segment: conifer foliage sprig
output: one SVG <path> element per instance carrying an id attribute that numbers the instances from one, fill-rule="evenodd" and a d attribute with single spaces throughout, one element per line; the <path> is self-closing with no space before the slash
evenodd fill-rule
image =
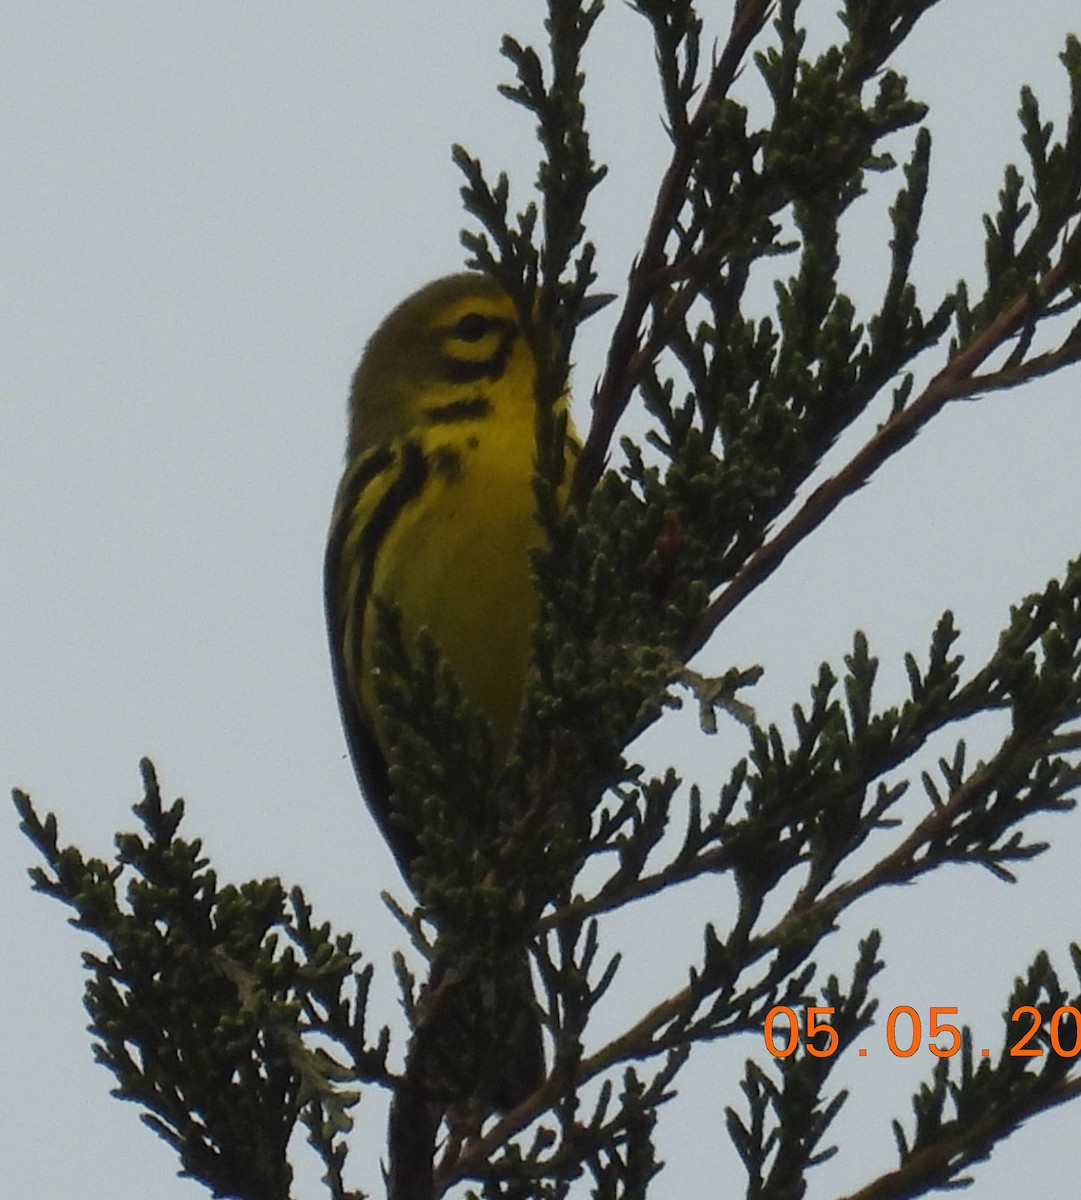
<path id="1" fill-rule="evenodd" d="M 184 1174 L 204 1184 L 214 1196 L 261 1200 L 287 1200 L 292 1194 L 288 1144 L 297 1120 L 308 1127 L 309 1140 L 326 1164 L 328 1193 L 335 1200 L 357 1200 L 360 1194 L 345 1187 L 342 1174 L 360 1083 L 389 1084 L 387 1029 L 373 1045 L 367 1039 L 364 1020 L 372 967 L 358 968 L 351 935 L 333 936 L 328 925 L 317 925 L 299 887 L 287 893 L 276 878 L 220 887 L 199 842 L 177 837 L 185 809 L 181 799 L 165 807 L 152 764 L 142 761 L 145 794 L 134 810 L 145 832 L 118 834 L 113 865 L 61 844 L 54 815 L 40 819 L 25 793 L 14 793 L 22 827 L 47 864 L 31 870 L 35 888 L 62 901 L 75 912 L 70 923 L 96 936 L 107 948 L 106 955 L 83 954 L 89 975 L 85 998 L 96 1057 L 116 1078 L 115 1096 L 139 1104 L 144 1122 L 176 1149 Z"/>

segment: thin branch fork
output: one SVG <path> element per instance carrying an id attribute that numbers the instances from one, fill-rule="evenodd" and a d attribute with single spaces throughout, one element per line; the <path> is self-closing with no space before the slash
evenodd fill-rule
<path id="1" fill-rule="evenodd" d="M 565 1080 L 549 1078 L 547 1082 L 530 1097 L 511 1111 L 501 1116 L 485 1133 L 449 1147 L 434 1171 L 432 1196 L 438 1198 L 456 1183 L 465 1178 L 477 1178 L 495 1151 L 528 1126 L 536 1118 L 556 1104 L 565 1086 Z"/>
<path id="2" fill-rule="evenodd" d="M 704 612 L 687 645 L 688 658 L 702 648 L 723 620 L 781 565 L 790 552 L 822 524 L 843 501 L 869 481 L 873 474 L 916 435 L 951 400 L 967 396 L 982 389 L 985 379 L 989 387 L 1013 386 L 1029 378 L 1019 369 L 1006 385 L 997 372 L 981 378 L 977 370 L 999 347 L 1036 319 L 1049 301 L 1076 282 L 1081 274 L 1081 225 L 1068 240 L 1059 261 L 1039 280 L 1034 290 L 1017 296 L 989 325 L 947 363 L 916 400 L 893 415 L 846 465 L 814 490 L 791 520 L 756 552 Z"/>

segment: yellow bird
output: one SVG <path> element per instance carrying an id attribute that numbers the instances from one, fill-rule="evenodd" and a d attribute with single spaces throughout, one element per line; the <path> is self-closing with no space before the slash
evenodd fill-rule
<path id="1" fill-rule="evenodd" d="M 530 633 L 539 609 L 528 556 L 542 540 L 532 485 L 536 454 L 535 358 L 511 299 L 492 278 L 475 272 L 438 278 L 407 299 L 388 316 L 367 345 L 352 384 L 345 470 L 336 498 L 325 563 L 325 595 L 335 684 L 350 752 L 367 803 L 408 880 L 419 849 L 415 834 L 392 821 L 388 767 L 390 736 L 380 712 L 372 672 L 377 640 L 376 597 L 397 606 L 407 650 L 423 628 L 429 632 L 468 696 L 492 724 L 495 754 L 506 757 L 517 723 L 530 656 Z M 465 1088 L 491 1107 L 505 1111 L 538 1087 L 545 1073 L 540 1027 L 524 954 L 515 987 L 502 1037 L 486 1037 L 487 1047 L 474 1047 Z M 588 297 L 580 315 L 594 312 L 612 297 Z M 579 448 L 568 423 L 568 463 Z"/>

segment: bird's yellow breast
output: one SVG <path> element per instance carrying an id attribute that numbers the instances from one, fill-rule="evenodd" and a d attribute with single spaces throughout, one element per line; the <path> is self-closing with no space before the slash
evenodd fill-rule
<path id="1" fill-rule="evenodd" d="M 492 375 L 477 372 L 475 378 L 431 381 L 412 400 L 407 428 L 373 454 L 384 454 L 381 470 L 361 493 L 342 558 L 349 562 L 365 560 L 365 539 L 377 546 L 367 582 L 351 571 L 339 576 L 354 593 L 340 597 L 340 610 L 361 617 L 360 657 L 346 663 L 348 676 L 385 756 L 389 749 L 371 666 L 377 662 L 378 600 L 397 607 L 407 651 L 411 651 L 421 630 L 428 631 L 469 698 L 492 723 L 497 757 L 507 754 L 518 718 L 531 653 L 530 634 L 538 612 L 538 599 L 531 574 L 531 550 L 542 542 L 533 487 L 536 453 L 535 361 L 529 344 L 508 318 L 499 328 L 499 353 L 492 354 L 494 337 L 478 347 L 478 365 L 486 369 L 485 353 L 492 356 Z M 454 349 L 465 373 L 475 374 L 469 354 L 474 344 L 464 341 Z M 456 329 L 460 314 L 454 309 L 440 313 L 439 326 Z M 500 311 L 514 313 L 504 299 Z M 356 646 L 347 632 L 344 643 Z"/>
<path id="2" fill-rule="evenodd" d="M 493 723 L 497 753 L 506 754 L 516 723 L 530 657 L 530 634 L 539 602 L 531 579 L 530 550 L 541 542 L 531 481 L 534 468 L 534 418 L 531 404 L 519 412 L 504 412 L 448 430 L 430 429 L 419 439 L 429 474 L 420 495 L 405 505 L 382 543 L 373 574 L 372 594 L 398 605 L 407 648 L 422 629 L 428 629 L 468 696 Z M 365 661 L 374 662 L 378 624 L 372 613 L 365 621 Z M 378 713 L 370 672 L 361 683 L 368 712 Z"/>

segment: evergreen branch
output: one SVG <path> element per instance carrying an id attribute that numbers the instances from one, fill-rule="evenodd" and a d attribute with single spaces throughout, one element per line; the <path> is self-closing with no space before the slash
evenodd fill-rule
<path id="1" fill-rule="evenodd" d="M 915 1152 L 898 1168 L 880 1176 L 843 1200 L 909 1200 L 951 1186 L 965 1186 L 958 1176 L 974 1163 L 988 1158 L 994 1146 L 1012 1134 L 1021 1124 L 1040 1113 L 1051 1110 L 1081 1097 L 1081 1078 L 1066 1079 L 1032 1090 L 1015 1103 L 1004 1105 L 977 1119 L 968 1118 L 951 1123 L 944 1135 L 931 1144 Z"/>
<path id="2" fill-rule="evenodd" d="M 1045 273 L 1032 290 L 1019 295 L 939 371 L 917 399 L 894 413 L 842 469 L 818 486 L 788 523 L 760 547 L 706 610 L 688 640 L 686 651 L 688 658 L 704 646 L 714 631 L 753 591 L 779 568 L 789 554 L 832 514 L 844 500 L 858 491 L 886 461 L 911 442 L 925 425 L 951 401 L 966 396 L 983 387 L 977 370 L 988 358 L 1031 323 L 1052 300 L 1081 281 L 1081 226 L 1069 238 L 1058 261 Z M 1077 361 L 1076 347 L 1071 344 L 1066 361 Z"/>
<path id="3" fill-rule="evenodd" d="M 1037 1024 L 1029 1026 L 1024 1041 L 1038 1041 L 1019 1056 L 1008 1031 L 996 1065 L 987 1057 L 974 1058 L 971 1030 L 962 1029 L 959 1079 L 951 1079 L 953 1055 L 943 1056 L 933 1069 L 931 1082 L 922 1084 L 912 1100 L 915 1124 L 911 1142 L 898 1121 L 892 1122 L 903 1174 L 910 1167 L 914 1173 L 905 1181 L 915 1196 L 930 1186 L 963 1187 L 972 1180 L 957 1176 L 970 1164 L 988 1157 L 997 1141 L 1008 1135 L 1029 1116 L 1072 1097 L 1068 1077 L 1077 1067 L 1075 1056 L 1061 1053 L 1055 1034 L 1076 1038 L 1078 996 L 1070 997 L 1061 984 L 1046 952 L 1040 951 L 1023 978 L 1018 978 L 1006 1008 L 1009 1026 L 1035 1015 Z M 1072 944 L 1070 952 L 1076 974 L 1081 980 L 1081 949 Z M 953 1119 L 945 1117 L 948 1100 L 954 1111 Z"/>
<path id="4" fill-rule="evenodd" d="M 140 1104 L 143 1121 L 177 1151 L 184 1173 L 221 1195 L 250 1200 L 288 1200 L 292 1174 L 285 1152 L 296 1120 L 303 1120 L 335 1183 L 337 1200 L 355 1200 L 341 1182 L 346 1150 L 340 1135 L 349 1131 L 359 1091 L 342 1085 L 361 1081 L 386 1084 L 387 1030 L 375 1048 L 364 1045 L 363 1025 L 370 972 L 353 970 L 358 957 L 348 936 L 333 939 L 328 926 L 314 927 L 301 892 L 293 891 L 293 918 L 289 916 L 286 894 L 276 878 L 220 888 L 198 842 L 176 837 L 183 815 L 183 801 L 164 807 L 153 766 L 143 759 L 144 798 L 134 809 L 147 835 L 119 834 L 115 867 L 59 844 L 55 817 L 39 818 L 25 793 L 14 795 L 23 830 L 43 854 L 47 869 L 33 868 L 34 886 L 74 909 L 73 924 L 97 936 L 108 948 L 107 956 L 83 955 L 90 974 L 85 990 L 96 1058 L 116 1076 L 114 1095 Z M 348 1067 L 303 1039 L 321 1032 L 350 1052 Z M 284 933 L 302 953 L 279 943 Z M 351 1001 L 342 991 L 355 987 Z"/>
<path id="5" fill-rule="evenodd" d="M 870 997 L 870 983 L 886 964 L 877 955 L 882 940 L 876 930 L 861 942 L 851 984 L 846 996 L 835 976 L 830 976 L 819 1003 L 830 1009 L 829 1020 L 839 1051 L 822 1055 L 794 1053 L 773 1062 L 772 1073 L 748 1060 L 742 1088 L 750 1110 L 750 1121 L 744 1121 L 731 1106 L 726 1108 L 727 1131 L 748 1173 L 748 1197 L 759 1200 L 776 1195 L 801 1195 L 808 1170 L 834 1156 L 837 1147 L 819 1148 L 820 1142 L 848 1096 L 843 1090 L 826 1103 L 822 1094 L 831 1074 L 843 1054 L 872 1025 L 878 1002 Z M 812 1043 L 820 1052 L 829 1048 L 820 1042 Z"/>
<path id="6" fill-rule="evenodd" d="M 666 266 L 665 247 L 685 201 L 687 183 L 694 168 L 699 145 L 714 118 L 714 111 L 733 83 L 752 42 L 764 26 L 773 7 L 773 0 L 739 0 L 734 9 L 729 39 L 711 72 L 695 113 L 681 133 L 661 183 L 643 247 L 629 275 L 626 300 L 615 327 L 603 376 L 593 397 L 593 418 L 577 464 L 571 494 L 571 503 L 582 504 L 600 478 L 614 431 L 642 374 L 651 361 L 641 345 L 639 332 Z"/>
<path id="7" fill-rule="evenodd" d="M 949 843 L 951 835 L 956 835 L 961 818 L 979 811 L 1000 784 L 1002 777 L 1024 768 L 1044 751 L 1041 734 L 1026 738 L 1009 738 L 997 754 L 956 790 L 947 802 L 934 808 L 897 847 L 856 879 L 840 885 L 811 904 L 802 896 L 775 927 L 759 939 L 763 948 L 785 944 L 794 935 L 805 936 L 807 929 L 824 930 L 846 909 L 865 896 L 883 887 L 909 882 L 946 861 L 962 861 L 969 856 L 964 849 L 952 853 Z M 1081 782 L 1081 771 L 1071 770 L 1060 775 L 1055 793 L 1071 791 Z M 1018 820 L 1032 810 L 1019 805 L 1012 818 Z M 1028 857 L 1042 847 L 1029 848 Z"/>
<path id="8" fill-rule="evenodd" d="M 727 1005 L 727 1011 L 747 1013 L 783 975 L 801 962 L 844 909 L 877 888 L 909 880 L 945 862 L 977 862 L 1010 879 L 1003 863 L 1039 853 L 1040 845 L 1024 846 L 1018 834 L 1002 845 L 1005 834 L 1031 813 L 1072 807 L 1068 794 L 1081 783 L 1081 768 L 1062 757 L 1081 749 L 1081 731 L 1056 733 L 1081 713 L 1081 564 L 1074 564 L 1064 584 L 1055 583 L 1017 608 L 992 661 L 961 688 L 956 681 L 959 658 L 948 656 L 956 632 L 946 618 L 936 632 L 926 675 L 909 662 L 913 700 L 902 709 L 872 716 L 869 693 L 875 665 L 858 637 L 846 686 L 854 731 L 847 746 L 831 733 L 840 711 L 826 702 L 834 680 L 828 674 L 816 692 L 814 711 L 806 717 L 797 709 L 802 743 L 787 762 L 791 775 L 806 779 L 808 788 L 780 802 L 767 792 L 744 829 L 726 826 L 735 788 L 717 818 L 721 844 L 689 859 L 678 856 L 660 872 L 566 905 L 542 920 L 542 930 L 579 922 L 702 871 L 736 871 L 742 908 L 727 944 L 709 950 L 700 978 L 653 1009 L 640 1023 L 578 1066 L 585 1078 L 629 1058 L 656 1053 L 684 1038 L 716 1037 L 718 1013 L 696 1028 L 688 1016 L 710 993 L 734 992 L 735 979 L 726 963 L 738 962 L 742 971 L 769 954 L 777 957 L 769 977 Z M 951 794 L 944 802 L 929 783 L 934 809 L 899 846 L 858 878 L 821 895 L 839 865 L 883 820 L 884 811 L 904 792 L 902 787 L 884 790 L 864 814 L 839 809 L 839 796 L 861 797 L 874 777 L 915 753 L 943 724 L 1008 704 L 1012 708 L 1014 728 L 995 755 L 965 779 L 962 745 L 953 763 L 942 765 Z M 809 876 L 780 922 L 762 935 L 750 936 L 758 900 L 789 868 L 809 860 Z M 762 759 L 758 769 L 774 791 L 782 786 L 772 759 Z M 703 830 L 694 807 L 685 846 L 702 844 Z M 817 780 L 813 744 L 822 735 L 821 759 L 829 779 Z M 837 775 L 837 764 L 854 763 L 853 778 Z M 839 844 L 834 849 L 817 831 L 829 830 Z M 1037 644 L 1045 657 L 1041 668 L 1032 659 Z M 785 759 L 780 745 L 774 760 Z"/>
<path id="9" fill-rule="evenodd" d="M 744 759 L 735 765 L 716 810 L 703 822 L 700 801 L 693 790 L 683 841 L 668 863 L 649 872 L 644 868 L 667 825 L 678 781 L 674 774 L 629 791 L 618 811 L 602 815 L 591 843 L 593 851 L 618 846 L 621 864 L 591 896 L 574 898 L 539 920 L 540 932 L 609 912 L 696 876 L 736 871 L 745 894 L 751 881 L 758 890 L 808 859 L 812 867 L 792 911 L 799 914 L 812 907 L 840 866 L 873 832 L 898 824 L 886 815 L 906 791 L 907 782 L 886 785 L 885 777 L 921 750 L 932 737 L 980 712 L 1012 707 L 1014 730 L 993 763 L 964 780 L 964 742 L 943 769 L 951 794 L 952 815 L 946 814 L 936 787 L 927 782 L 934 809 L 928 822 L 940 821 L 951 838 L 935 845 L 953 861 L 977 861 L 1008 878 L 1004 863 L 1036 852 L 1017 841 L 996 845 L 1007 829 L 1036 808 L 1062 808 L 1077 776 L 1064 757 L 1078 750 L 1078 735 L 1065 729 L 1081 712 L 1081 563 L 1074 563 L 1064 577 L 1017 607 L 992 659 L 962 685 L 959 670 L 962 660 L 952 649 L 959 635 L 948 612 L 932 636 L 928 663 L 922 672 L 911 655 L 905 656 L 912 697 L 902 705 L 875 712 L 871 701 L 877 666 L 862 635 L 857 635 L 844 681 L 847 714 L 832 694 L 838 679 L 825 663 L 813 689 L 811 712 L 795 707 L 798 744 L 788 752 L 778 731 L 753 729 L 753 767 Z M 987 809 L 987 788 L 997 771 L 1011 787 Z M 747 820 L 734 824 L 731 816 L 742 792 L 749 791 Z M 1021 804 L 1006 801 L 1021 786 L 1028 771 L 1031 796 Z M 914 844 L 876 868 L 890 874 L 890 862 L 907 864 Z M 930 823 L 914 841 L 930 838 Z"/>

